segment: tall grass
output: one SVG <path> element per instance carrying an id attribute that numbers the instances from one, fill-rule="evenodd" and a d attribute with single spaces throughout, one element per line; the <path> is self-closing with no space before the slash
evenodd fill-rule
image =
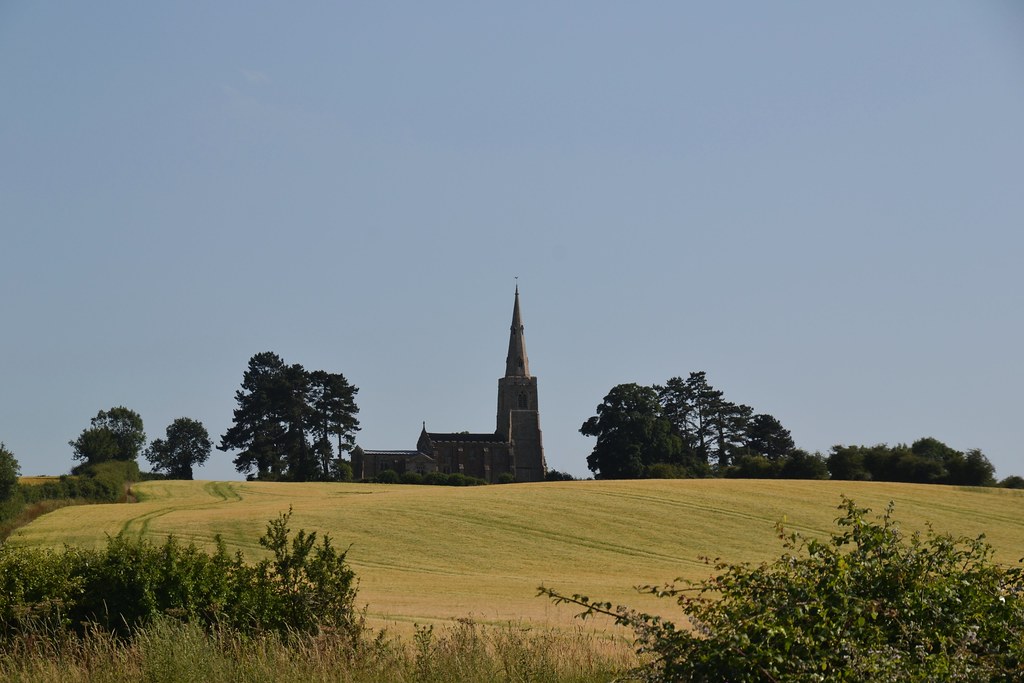
<path id="1" fill-rule="evenodd" d="M 273 633 L 251 634 L 225 629 L 208 632 L 196 625 L 163 618 L 136 632 L 125 640 L 95 629 L 80 637 L 64 631 L 34 631 L 22 634 L 5 643 L 0 654 L 0 679 L 7 681 L 58 682 L 150 681 L 155 683 L 172 682 L 297 681 L 361 683 L 443 683 L 467 681 L 578 683 L 614 680 L 638 663 L 628 643 L 607 641 L 582 630 L 549 632 L 518 625 L 486 626 L 467 619 L 439 629 L 419 627 L 411 640 L 383 633 L 363 639 L 354 648 L 348 636 L 329 634 L 284 638 Z"/>

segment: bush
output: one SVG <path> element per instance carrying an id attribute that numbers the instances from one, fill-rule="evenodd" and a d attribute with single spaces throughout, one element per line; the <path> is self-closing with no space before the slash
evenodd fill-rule
<path id="1" fill-rule="evenodd" d="M 355 608 L 355 575 L 346 563 L 346 552 L 337 551 L 326 534 L 318 545 L 317 534 L 301 530 L 291 537 L 288 525 L 291 511 L 268 523 L 267 532 L 258 542 L 274 556 L 251 566 L 244 563 L 240 555 L 229 556 L 219 538 L 217 550 L 211 555 L 191 545 L 183 546 L 170 536 L 161 546 L 119 535 L 109 539 L 105 550 L 89 551 L 66 548 L 60 552 L 0 546 L 0 633 L 7 637 L 33 629 L 72 628 L 82 634 L 94 625 L 106 632 L 126 635 L 163 615 L 211 627 L 218 625 L 250 630 L 275 632 L 283 636 L 297 632 L 312 633 L 326 626 L 347 637 L 358 637 L 363 623 Z"/>
<path id="2" fill-rule="evenodd" d="M 670 463 L 656 463 L 647 468 L 646 477 L 654 479 L 679 479 L 688 478 L 689 474 L 686 468 L 682 465 Z"/>
<path id="3" fill-rule="evenodd" d="M 515 477 L 513 473 L 507 472 L 503 472 L 498 478 L 496 483 L 501 484 L 506 484 L 515 483 Z"/>
<path id="4" fill-rule="evenodd" d="M 779 560 L 757 566 L 717 564 L 718 575 L 701 582 L 640 589 L 647 593 L 677 600 L 693 631 L 660 618 L 578 596 L 566 597 L 543 586 L 539 591 L 557 601 L 585 607 L 583 615 L 604 614 L 633 629 L 639 652 L 652 658 L 648 667 L 638 673 L 647 681 L 749 681 L 782 680 L 833 681 L 1020 680 L 1024 671 L 1024 572 L 1021 567 L 1005 568 L 992 563 L 992 549 L 981 539 L 954 538 L 933 532 L 904 537 L 892 517 L 892 503 L 877 521 L 868 521 L 867 512 L 844 498 L 838 531 L 826 543 L 779 531 L 785 551 Z"/>
<path id="5" fill-rule="evenodd" d="M 424 476 L 416 472 L 405 472 L 400 477 L 400 483 L 404 484 L 419 485 L 423 484 Z"/>
<path id="6" fill-rule="evenodd" d="M 375 479 L 376 483 L 387 484 L 395 484 L 400 483 L 400 475 L 395 471 L 390 469 L 379 473 Z"/>
<path id="7" fill-rule="evenodd" d="M 773 462 L 763 455 L 753 454 L 744 454 L 737 458 L 734 465 L 727 468 L 724 473 L 727 478 L 749 478 L 762 479 L 777 478 L 781 468 L 779 463 Z"/>
<path id="8" fill-rule="evenodd" d="M 1024 489 L 1024 477 L 1016 475 L 1011 475 L 1000 481 L 998 485 L 1003 488 L 1018 489 Z"/>

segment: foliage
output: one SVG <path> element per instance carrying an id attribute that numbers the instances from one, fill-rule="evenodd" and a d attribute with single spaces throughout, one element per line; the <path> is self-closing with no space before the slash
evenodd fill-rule
<path id="1" fill-rule="evenodd" d="M 586 421 L 579 430 L 584 435 L 597 437 L 597 442 L 587 460 L 588 468 L 599 478 L 606 479 L 639 478 L 644 476 L 648 467 L 657 462 L 672 462 L 678 459 L 682 451 L 682 441 L 673 433 L 670 421 L 662 415 L 657 392 L 654 388 L 633 384 L 621 384 L 612 388 L 597 408 L 597 414 Z"/>
<path id="2" fill-rule="evenodd" d="M 222 437 L 218 450 L 240 450 L 234 461 L 237 471 L 262 480 L 320 481 L 343 480 L 348 472 L 338 463 L 343 452 L 352 448 L 354 435 L 359 426 L 354 398 L 358 390 L 340 374 L 306 370 L 299 364 L 287 365 L 276 353 L 264 352 L 252 356 L 244 373 L 241 390 L 237 390 L 233 424 Z M 337 453 L 331 440 L 332 436 L 337 438 Z"/>
<path id="3" fill-rule="evenodd" d="M 811 454 L 801 449 L 792 448 L 784 458 L 774 460 L 765 455 L 754 453 L 745 453 L 738 456 L 732 465 L 720 473 L 731 478 L 768 479 L 828 479 L 828 471 L 825 459 L 820 453 Z"/>
<path id="4" fill-rule="evenodd" d="M 0 501 L 6 501 L 15 493 L 18 483 L 18 478 L 20 474 L 20 465 L 12 452 L 7 448 L 3 442 L 0 442 Z"/>
<path id="5" fill-rule="evenodd" d="M 100 410 L 90 422 L 91 426 L 83 430 L 77 439 L 68 443 L 74 449 L 73 457 L 88 464 L 95 464 L 111 460 L 135 461 L 146 441 L 142 418 L 134 411 L 119 405 L 107 411 Z"/>
<path id="6" fill-rule="evenodd" d="M 288 526 L 291 511 L 270 522 L 260 544 L 274 556 L 251 566 L 244 563 L 239 555 L 229 556 L 219 537 L 216 551 L 211 555 L 191 545 L 183 546 L 171 536 L 160 546 L 121 535 L 109 538 L 105 548 L 94 552 L 66 547 L 61 551 L 0 546 L 0 633 L 7 638 L 33 628 L 71 628 L 82 634 L 91 626 L 126 636 L 135 628 L 163 615 L 212 627 L 216 625 L 278 632 L 283 635 L 294 632 L 315 632 L 325 627 L 355 637 L 363 625 L 355 606 L 355 576 L 346 563 L 346 553 L 337 551 L 326 534 L 317 545 L 317 534 L 301 530 L 292 537 Z"/>
<path id="7" fill-rule="evenodd" d="M 706 372 L 691 372 L 685 380 L 680 377 L 672 377 L 662 386 L 656 386 L 665 417 L 671 422 L 673 431 L 682 441 L 686 457 L 682 463 L 691 467 L 696 463 L 715 464 L 723 468 L 729 465 L 734 457 L 751 441 L 747 434 L 752 421 L 752 410 L 749 406 L 733 403 L 724 399 L 723 392 L 712 387 L 707 381 Z"/>
<path id="8" fill-rule="evenodd" d="M 488 485 L 485 480 L 460 473 L 447 474 L 440 472 L 429 472 L 424 475 L 414 472 L 405 472 L 400 474 L 394 470 L 389 469 L 381 472 L 370 481 L 379 484 L 404 484 L 438 486 L 473 486 Z"/>
<path id="9" fill-rule="evenodd" d="M 147 459 L 156 471 L 165 471 L 169 478 L 191 480 L 193 476 L 193 466 L 203 464 L 209 457 L 213 444 L 205 427 L 201 422 L 185 417 L 176 419 L 166 430 L 166 439 L 155 439 L 150 445 L 145 454 Z"/>
<path id="10" fill-rule="evenodd" d="M 579 596 L 568 597 L 542 586 L 540 592 L 556 601 L 584 607 L 583 617 L 601 613 L 634 630 L 639 653 L 653 658 L 641 673 L 646 681 L 760 681 L 787 680 L 832 681 L 1019 680 L 1024 673 L 1024 572 L 1021 567 L 1005 568 L 992 562 L 992 548 L 981 539 L 956 538 L 932 532 L 904 537 L 894 519 L 892 503 L 877 521 L 868 520 L 868 511 L 844 498 L 836 532 L 825 543 L 779 529 L 785 553 L 776 561 L 759 565 L 716 563 L 717 575 L 701 582 L 642 588 L 643 592 L 676 600 L 693 630 L 661 618 Z"/>
<path id="11" fill-rule="evenodd" d="M 663 384 L 649 387 L 632 384 L 616 385 L 597 408 L 597 415 L 588 419 L 579 430 L 585 435 L 597 437 L 598 441 L 588 459 L 588 466 L 598 478 L 662 478 L 724 476 L 778 477 L 783 465 L 795 452 L 792 437 L 776 418 L 767 414 L 754 414 L 751 407 L 726 400 L 722 391 L 710 386 L 705 372 L 691 372 L 687 378 L 672 377 Z M 804 469 L 792 468 L 789 476 L 795 476 Z M 770 462 L 770 466 L 762 466 L 762 458 Z"/>
<path id="12" fill-rule="evenodd" d="M 1017 475 L 1011 475 L 1000 481 L 998 485 L 1003 488 L 1018 489 L 1024 489 L 1024 477 Z"/>
<path id="13" fill-rule="evenodd" d="M 545 475 L 545 481 L 574 481 L 575 478 L 572 474 L 553 469 L 548 469 Z"/>
<path id="14" fill-rule="evenodd" d="M 871 446 L 833 446 L 827 465 L 833 479 L 850 480 L 866 480 L 975 486 L 994 486 L 994 468 L 983 453 L 976 448 L 962 453 L 931 437 L 925 437 L 908 446 L 903 443 L 892 447 L 882 444 Z"/>
<path id="15" fill-rule="evenodd" d="M 795 445 L 790 432 L 773 416 L 766 414 L 759 414 L 753 416 L 746 427 L 745 434 L 745 448 L 772 461 L 776 462 L 784 459 L 794 451 Z"/>

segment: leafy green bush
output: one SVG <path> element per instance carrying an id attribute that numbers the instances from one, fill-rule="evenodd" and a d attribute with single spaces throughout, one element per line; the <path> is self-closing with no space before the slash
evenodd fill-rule
<path id="1" fill-rule="evenodd" d="M 638 652 L 652 658 L 648 667 L 638 673 L 644 680 L 673 681 L 1002 681 L 1024 679 L 1024 572 L 1020 566 L 1007 568 L 992 562 L 992 548 L 981 539 L 957 538 L 933 532 L 903 536 L 892 516 L 892 503 L 876 522 L 866 518 L 869 511 L 844 498 L 838 531 L 824 542 L 779 530 L 785 551 L 777 561 L 758 565 L 716 564 L 717 575 L 700 583 L 641 588 L 643 592 L 676 600 L 693 630 L 653 616 L 576 595 L 568 597 L 542 586 L 540 594 L 585 608 L 582 616 L 604 614 L 634 630 Z"/>
<path id="2" fill-rule="evenodd" d="M 413 472 L 408 472 L 401 474 L 389 469 L 379 473 L 372 481 L 381 484 L 416 484 L 442 486 L 475 486 L 488 484 L 485 480 L 459 473 L 447 474 L 440 472 L 430 472 L 424 475 Z M 499 483 L 508 483 L 500 480 Z"/>
<path id="3" fill-rule="evenodd" d="M 346 552 L 337 551 L 326 534 L 317 544 L 317 534 L 301 530 L 291 537 L 288 525 L 291 511 L 268 524 L 267 533 L 258 540 L 274 556 L 251 566 L 244 563 L 239 553 L 231 558 L 218 538 L 218 549 L 211 555 L 191 545 L 183 546 L 170 536 L 161 546 L 119 535 L 109 539 L 105 548 L 96 552 L 66 548 L 60 552 L 0 546 L 0 632 L 8 637 L 32 628 L 70 628 L 83 633 L 91 625 L 123 635 L 163 614 L 210 627 L 217 625 L 287 634 L 295 632 L 315 632 L 325 627 L 356 638 L 362 628 L 362 620 L 355 607 L 355 575 L 346 563 Z"/>
<path id="4" fill-rule="evenodd" d="M 691 476 L 686 467 L 680 464 L 659 462 L 652 465 L 647 469 L 646 476 L 652 479 L 679 479 L 688 478 Z"/>

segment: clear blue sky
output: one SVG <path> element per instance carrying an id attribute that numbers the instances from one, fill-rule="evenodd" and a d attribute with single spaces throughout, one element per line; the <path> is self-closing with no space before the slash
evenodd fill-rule
<path id="1" fill-rule="evenodd" d="M 140 412 L 153 439 L 180 415 L 202 420 L 216 441 L 231 423 L 234 398 L 250 355 L 269 350 L 305 367 L 344 373 L 359 389 L 362 446 L 412 449 L 420 429 L 485 431 L 493 428 L 497 379 L 503 372 L 515 276 L 519 277 L 531 369 L 538 379 L 548 465 L 582 475 L 592 442 L 576 431 L 615 383 L 653 383 L 701 369 L 727 397 L 778 417 L 803 449 L 827 451 L 834 443 L 899 443 L 931 435 L 958 449 L 982 448 L 1002 476 L 1024 473 L 1024 269 L 1024 5 L 1018 2 L 925 1 L 847 3 L 518 2 L 514 3 L 2 2 L 0 13 L 0 436 L 30 474 L 67 472 L 73 463 L 68 445 L 99 410 L 122 404 Z M 215 451 L 201 478 L 236 478 L 230 455 Z"/>

